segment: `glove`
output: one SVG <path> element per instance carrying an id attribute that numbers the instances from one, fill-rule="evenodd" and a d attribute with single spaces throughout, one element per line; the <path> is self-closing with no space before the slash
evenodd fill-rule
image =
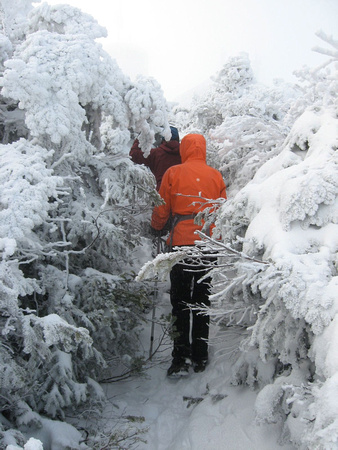
<path id="1" fill-rule="evenodd" d="M 154 229 L 151 225 L 150 228 L 150 234 L 156 237 L 161 237 L 163 233 L 163 230 L 158 230 Z"/>

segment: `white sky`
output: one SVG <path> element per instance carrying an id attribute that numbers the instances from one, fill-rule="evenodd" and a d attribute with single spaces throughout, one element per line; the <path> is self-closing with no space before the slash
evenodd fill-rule
<path id="1" fill-rule="evenodd" d="M 204 82 L 217 73 L 230 57 L 243 51 L 248 52 L 256 79 L 268 84 L 275 78 L 282 78 L 288 81 L 294 80 L 291 73 L 306 64 L 313 67 L 323 62 L 328 58 L 312 51 L 313 46 L 326 46 L 323 42 L 315 36 L 315 31 L 322 30 L 338 40 L 338 0 L 128 0 L 46 0 L 48 4 L 66 3 L 77 7 L 91 15 L 108 30 L 108 37 L 102 41 L 103 46 L 117 62 L 125 74 L 133 78 L 138 74 L 154 77 L 160 84 L 168 100 L 175 100 L 187 91 Z"/>

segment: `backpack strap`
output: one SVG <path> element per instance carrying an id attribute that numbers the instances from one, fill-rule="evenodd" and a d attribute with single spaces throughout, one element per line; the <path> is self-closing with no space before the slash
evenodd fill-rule
<path id="1" fill-rule="evenodd" d="M 194 219 L 195 218 L 197 214 L 194 213 L 194 214 L 185 215 L 177 214 L 173 217 L 171 230 L 170 234 L 169 247 L 169 251 L 172 251 L 172 246 L 174 230 L 177 224 L 181 222 L 181 221 Z"/>

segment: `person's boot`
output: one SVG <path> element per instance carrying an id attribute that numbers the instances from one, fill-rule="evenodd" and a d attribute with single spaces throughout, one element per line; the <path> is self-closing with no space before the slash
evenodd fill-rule
<path id="1" fill-rule="evenodd" d="M 208 360 L 206 359 L 200 359 L 202 360 L 193 361 L 193 369 L 195 373 L 203 372 L 205 369 L 208 363 Z"/>
<path id="2" fill-rule="evenodd" d="M 171 365 L 167 371 L 167 376 L 170 378 L 175 378 L 184 377 L 189 375 L 189 369 L 191 364 L 189 359 L 187 358 L 174 358 Z"/>

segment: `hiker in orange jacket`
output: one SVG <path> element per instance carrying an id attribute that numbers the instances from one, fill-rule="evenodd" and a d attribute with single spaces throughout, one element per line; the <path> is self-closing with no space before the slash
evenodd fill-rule
<path id="1" fill-rule="evenodd" d="M 151 226 L 156 230 L 162 230 L 171 216 L 173 217 L 173 227 L 169 240 L 173 246 L 179 246 L 194 245 L 195 241 L 201 239 L 194 233 L 203 227 L 194 223 L 194 216 L 207 207 L 213 206 L 206 200 L 214 200 L 220 198 L 226 198 L 226 188 L 221 173 L 206 164 L 206 142 L 204 136 L 197 134 L 189 134 L 182 139 L 180 149 L 182 164 L 171 167 L 164 173 L 159 193 L 166 203 L 153 209 Z M 206 272 L 206 267 L 200 267 L 193 271 L 187 269 L 184 264 L 176 264 L 172 269 L 170 274 L 171 284 L 170 295 L 176 335 L 172 354 L 173 358 L 172 364 L 168 371 L 168 376 L 178 376 L 188 374 L 191 362 L 196 373 L 204 370 L 208 361 L 209 316 L 200 313 L 194 308 L 192 312 L 192 328 L 190 333 L 190 314 L 189 305 L 209 305 L 209 288 L 210 278 L 199 282 Z M 190 334 L 192 338 L 190 344 Z"/>
<path id="2" fill-rule="evenodd" d="M 156 179 L 156 189 L 159 190 L 163 175 L 167 169 L 173 165 L 180 164 L 181 160 L 179 150 L 179 134 L 177 128 L 171 126 L 171 138 L 169 142 L 162 139 L 162 143 L 158 147 L 151 149 L 149 156 L 145 157 L 139 145 L 138 139 L 135 140 L 129 154 L 133 162 L 137 164 L 143 164 L 150 168 Z"/>

